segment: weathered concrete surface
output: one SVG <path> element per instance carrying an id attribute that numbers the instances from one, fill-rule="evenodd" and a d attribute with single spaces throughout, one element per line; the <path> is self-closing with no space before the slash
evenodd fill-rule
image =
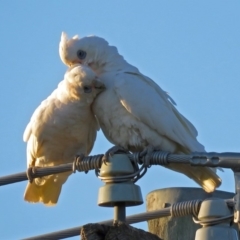
<path id="1" fill-rule="evenodd" d="M 197 199 L 204 199 L 212 197 L 227 199 L 233 198 L 234 194 L 232 193 L 221 191 L 216 191 L 213 193 L 209 194 L 199 188 L 168 188 L 164 189 L 161 189 L 150 192 L 147 196 L 147 211 L 158 210 L 169 206 L 174 203 L 179 202 L 192 200 Z M 161 218 L 148 221 L 149 232 L 155 234 L 161 238 L 165 240 L 195 240 L 195 231 L 201 227 L 201 226 L 194 223 L 191 216 L 187 216 L 183 217 L 177 217 L 173 218 L 169 217 Z"/>
<path id="2" fill-rule="evenodd" d="M 98 224 L 90 224 L 84 225 L 82 229 L 81 230 L 81 239 L 84 240 L 161 240 L 160 238 L 153 234 L 148 232 L 143 231 L 143 230 L 132 227 L 124 223 L 121 223 L 117 226 L 110 226 Z"/>

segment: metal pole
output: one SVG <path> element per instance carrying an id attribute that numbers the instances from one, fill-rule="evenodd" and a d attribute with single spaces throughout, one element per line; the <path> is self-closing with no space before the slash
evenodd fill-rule
<path id="1" fill-rule="evenodd" d="M 120 222 L 118 221 L 122 222 L 126 222 L 126 207 L 124 202 L 122 202 L 124 203 L 121 202 L 117 203 L 114 207 L 114 223 L 115 221 Z"/>

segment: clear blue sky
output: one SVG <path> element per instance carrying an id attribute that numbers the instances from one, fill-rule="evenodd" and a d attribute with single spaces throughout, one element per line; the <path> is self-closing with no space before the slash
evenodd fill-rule
<path id="1" fill-rule="evenodd" d="M 63 78 L 66 68 L 61 62 L 58 53 L 58 48 L 61 32 L 65 31 L 71 36 L 77 34 L 83 36 L 92 34 L 104 37 L 111 45 L 115 45 L 128 62 L 138 67 L 140 71 L 154 80 L 173 97 L 180 112 L 186 116 L 198 129 L 200 142 L 205 145 L 207 151 L 227 152 L 226 151 L 240 152 L 240 93 L 240 2 L 236 0 L 229 1 L 217 0 L 206 1 L 188 0 L 166 0 L 142 1 L 138 0 L 104 1 L 81 1 L 77 0 L 67 1 L 23 1 L 0 1 L 0 79 L 1 83 L 0 106 L 1 111 L 0 124 L 0 143 L 1 149 L 0 176 L 24 171 L 26 167 L 25 144 L 22 139 L 23 132 L 34 110 L 42 100 L 46 98 Z M 78 173 L 70 177 L 64 186 L 57 206 L 51 208 L 38 204 L 29 204 L 22 200 L 26 182 L 0 187 L 0 239 L 18 239 L 112 218 L 112 209 L 97 207 L 98 188 L 103 184 L 92 172 L 86 175 Z M 155 189 L 177 186 L 196 187 L 196 184 L 186 177 L 161 167 L 152 167 L 138 183 L 141 187 L 144 200 L 147 193 Z M 224 181 L 219 190 L 234 191 L 233 174 L 228 170 L 223 173 L 219 173 Z M 103 153 L 111 146 L 99 132 L 92 154 Z M 138 207 L 129 208 L 126 213 L 131 214 L 145 211 L 145 204 Z M 146 222 L 135 226 L 147 229 Z"/>

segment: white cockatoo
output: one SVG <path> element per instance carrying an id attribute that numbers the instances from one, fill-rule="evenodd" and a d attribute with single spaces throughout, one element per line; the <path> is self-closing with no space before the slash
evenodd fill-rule
<path id="1" fill-rule="evenodd" d="M 63 80 L 47 99 L 43 101 L 33 114 L 30 121 L 25 130 L 23 138 L 27 143 L 27 167 L 42 167 L 53 166 L 73 162 L 76 155 L 88 155 L 93 147 L 99 125 L 92 111 L 91 106 L 97 95 L 105 89 L 104 84 L 99 81 L 95 73 L 88 66 L 82 66 L 78 64 L 70 68 L 66 73 Z M 28 182 L 24 195 L 24 199 L 29 202 L 42 202 L 47 205 L 53 205 L 57 203 L 61 190 L 63 184 L 64 184 L 71 172 L 56 174 L 39 178 L 35 178 L 32 183 Z"/>
<path id="2" fill-rule="evenodd" d="M 145 151 L 152 148 L 179 154 L 183 153 L 198 152 L 205 152 L 204 147 L 196 140 L 197 132 L 194 126 L 182 115 L 178 111 L 173 104 L 173 100 L 154 81 L 140 73 L 138 69 L 127 62 L 118 52 L 116 47 L 109 45 L 107 41 L 102 38 L 95 36 L 91 36 L 80 38 L 77 35 L 68 40 L 66 33 L 62 33 L 59 49 L 60 57 L 64 64 L 68 66 L 78 63 L 89 66 L 100 78 L 107 88 L 97 99 L 94 103 L 93 109 L 101 128 L 107 139 L 115 145 L 116 145 L 134 152 L 139 151 L 147 152 Z M 169 164 L 166 167 L 184 174 L 196 181 L 207 192 L 212 192 L 221 184 L 221 180 L 215 172 L 215 171 L 207 167 L 195 167 L 185 164 Z"/>

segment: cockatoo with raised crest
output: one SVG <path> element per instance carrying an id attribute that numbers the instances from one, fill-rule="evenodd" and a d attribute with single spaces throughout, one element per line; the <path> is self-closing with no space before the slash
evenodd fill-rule
<path id="1" fill-rule="evenodd" d="M 148 153 L 150 149 L 157 149 L 177 154 L 195 152 L 205 152 L 204 147 L 196 140 L 197 132 L 194 126 L 182 115 L 176 109 L 167 93 L 160 88 L 155 82 L 143 74 L 135 67 L 129 64 L 118 52 L 117 48 L 109 45 L 107 41 L 102 38 L 95 36 L 91 36 L 80 38 L 78 36 L 68 39 L 66 33 L 62 33 L 59 50 L 61 60 L 68 66 L 78 63 L 89 66 L 100 78 L 106 87 L 106 89 L 96 100 L 93 105 L 93 109 L 102 130 L 108 140 L 115 145 L 129 150 L 133 152 L 140 151 Z M 166 167 L 186 175 L 195 181 L 207 192 L 212 192 L 221 184 L 221 180 L 215 172 L 211 168 L 205 167 L 193 167 L 189 165 L 177 164 L 169 164 Z"/>
<path id="2" fill-rule="evenodd" d="M 27 143 L 27 167 L 42 167 L 53 166 L 73 162 L 76 155 L 88 155 L 93 146 L 99 126 L 91 108 L 92 103 L 99 93 L 105 89 L 104 84 L 99 81 L 95 73 L 88 66 L 82 66 L 78 64 L 71 67 L 66 73 L 63 80 L 47 99 L 43 101 L 33 114 L 30 121 L 25 130 L 23 138 Z M 57 203 L 61 189 L 71 172 L 57 174 L 33 179 L 32 183 L 28 182 L 24 195 L 24 199 L 29 202 L 41 202 L 47 205 L 53 205 Z"/>

